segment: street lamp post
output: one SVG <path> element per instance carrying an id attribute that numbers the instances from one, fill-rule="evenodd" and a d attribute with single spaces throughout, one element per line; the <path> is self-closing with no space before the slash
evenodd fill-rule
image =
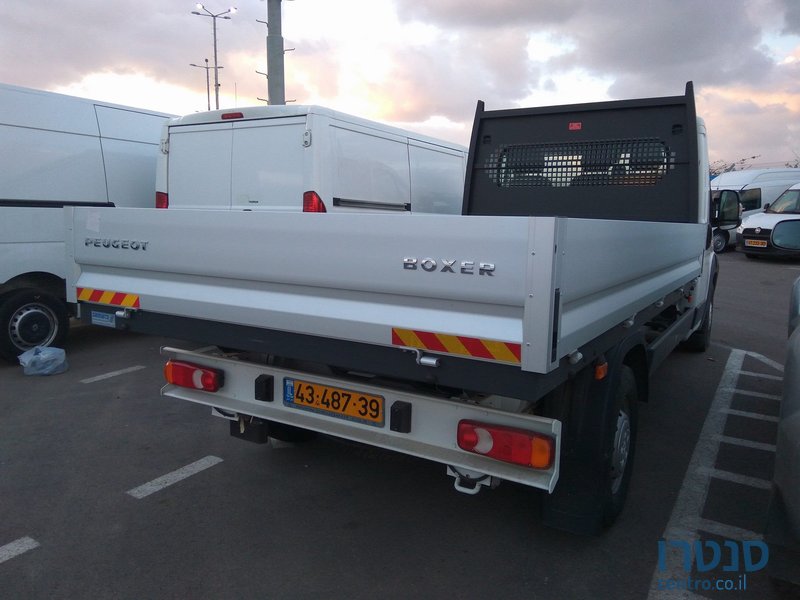
<path id="1" fill-rule="evenodd" d="M 192 14 L 212 18 L 213 43 L 214 59 L 214 73 L 215 103 L 216 109 L 219 109 L 219 89 L 218 68 L 217 49 L 216 22 L 217 18 L 230 19 L 229 14 L 235 14 L 236 8 L 232 7 L 220 13 L 213 13 L 206 8 L 203 4 L 199 3 L 196 6 L 199 11 L 192 11 Z M 198 12 L 201 10 L 205 12 Z"/>
<path id="2" fill-rule="evenodd" d="M 211 111 L 210 110 L 210 89 L 209 70 L 213 68 L 209 66 L 207 57 L 205 60 L 205 66 L 192 63 L 189 65 L 193 67 L 203 68 L 206 70 L 207 92 L 207 110 Z M 223 66 L 219 66 L 216 68 L 220 69 L 224 68 Z"/>

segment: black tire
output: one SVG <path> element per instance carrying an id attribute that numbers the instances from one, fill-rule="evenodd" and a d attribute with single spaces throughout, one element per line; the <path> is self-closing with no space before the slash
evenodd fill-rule
<path id="1" fill-rule="evenodd" d="M 63 346 L 69 327 L 69 318 L 66 305 L 56 297 L 46 292 L 35 290 L 21 290 L 4 297 L 0 304 L 0 356 L 15 363 L 19 354 L 36 346 Z"/>
<path id="2" fill-rule="evenodd" d="M 623 366 L 614 398 L 614 413 L 609 431 L 613 432 L 612 436 L 606 440 L 608 474 L 606 483 L 603 513 L 603 523 L 606 527 L 612 524 L 622 511 L 627 496 L 632 470 L 637 428 L 637 410 L 638 392 L 636 380 L 633 370 L 627 366 Z"/>
<path id="3" fill-rule="evenodd" d="M 614 382 L 593 382 L 591 368 L 580 374 L 570 390 L 554 406 L 562 405 L 549 415 L 561 419 L 563 426 L 562 435 L 561 475 L 553 493 L 543 497 L 543 521 L 545 525 L 580 535 L 596 535 L 614 522 L 623 509 L 628 491 L 633 465 L 637 426 L 638 387 L 633 368 L 622 364 Z"/>
<path id="4" fill-rule="evenodd" d="M 692 352 L 705 352 L 709 347 L 711 343 L 711 331 L 713 324 L 713 295 L 706 303 L 706 307 L 704 311 L 703 322 L 699 329 L 694 332 L 690 337 L 681 344 L 682 349 Z"/>
<path id="5" fill-rule="evenodd" d="M 713 235 L 712 242 L 712 246 L 715 253 L 722 253 L 726 251 L 729 239 L 728 233 L 723 230 L 715 229 Z"/>

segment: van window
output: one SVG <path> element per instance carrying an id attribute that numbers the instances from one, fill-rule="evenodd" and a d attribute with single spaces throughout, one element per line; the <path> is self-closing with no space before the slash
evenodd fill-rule
<path id="1" fill-rule="evenodd" d="M 795 214 L 800 213 L 800 190 L 796 189 L 789 189 L 784 192 L 774 203 L 770 205 L 766 212 L 771 213 L 776 213 Z"/>
<path id="2" fill-rule="evenodd" d="M 740 199 L 743 211 L 755 210 L 761 208 L 761 188 L 750 188 L 740 192 Z"/>

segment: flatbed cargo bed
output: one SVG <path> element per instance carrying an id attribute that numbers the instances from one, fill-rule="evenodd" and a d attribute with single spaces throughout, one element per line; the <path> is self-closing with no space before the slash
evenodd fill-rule
<path id="1" fill-rule="evenodd" d="M 424 215 L 401 220 L 387 215 L 326 215 L 245 213 L 228 211 L 162 211 L 135 209 L 69 209 L 74 266 L 70 288 L 73 300 L 128 313 L 114 323 L 135 329 L 139 313 L 195 319 L 219 324 L 393 349 L 400 361 L 404 351 L 416 350 L 444 361 L 450 358 L 505 365 L 527 373 L 546 374 L 557 368 L 560 362 L 608 331 L 632 320 L 699 276 L 707 227 L 701 224 L 606 221 L 551 217 L 469 217 Z M 88 318 L 104 325 L 110 321 L 91 312 Z M 316 359 L 312 346 L 302 358 Z"/>

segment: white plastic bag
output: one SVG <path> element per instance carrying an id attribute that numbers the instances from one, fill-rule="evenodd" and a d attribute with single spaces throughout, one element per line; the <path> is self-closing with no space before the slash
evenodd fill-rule
<path id="1" fill-rule="evenodd" d="M 18 359 L 23 368 L 25 375 L 50 375 L 62 373 L 68 370 L 68 365 L 64 349 L 49 347 L 37 346 L 26 351 L 19 356 Z"/>

